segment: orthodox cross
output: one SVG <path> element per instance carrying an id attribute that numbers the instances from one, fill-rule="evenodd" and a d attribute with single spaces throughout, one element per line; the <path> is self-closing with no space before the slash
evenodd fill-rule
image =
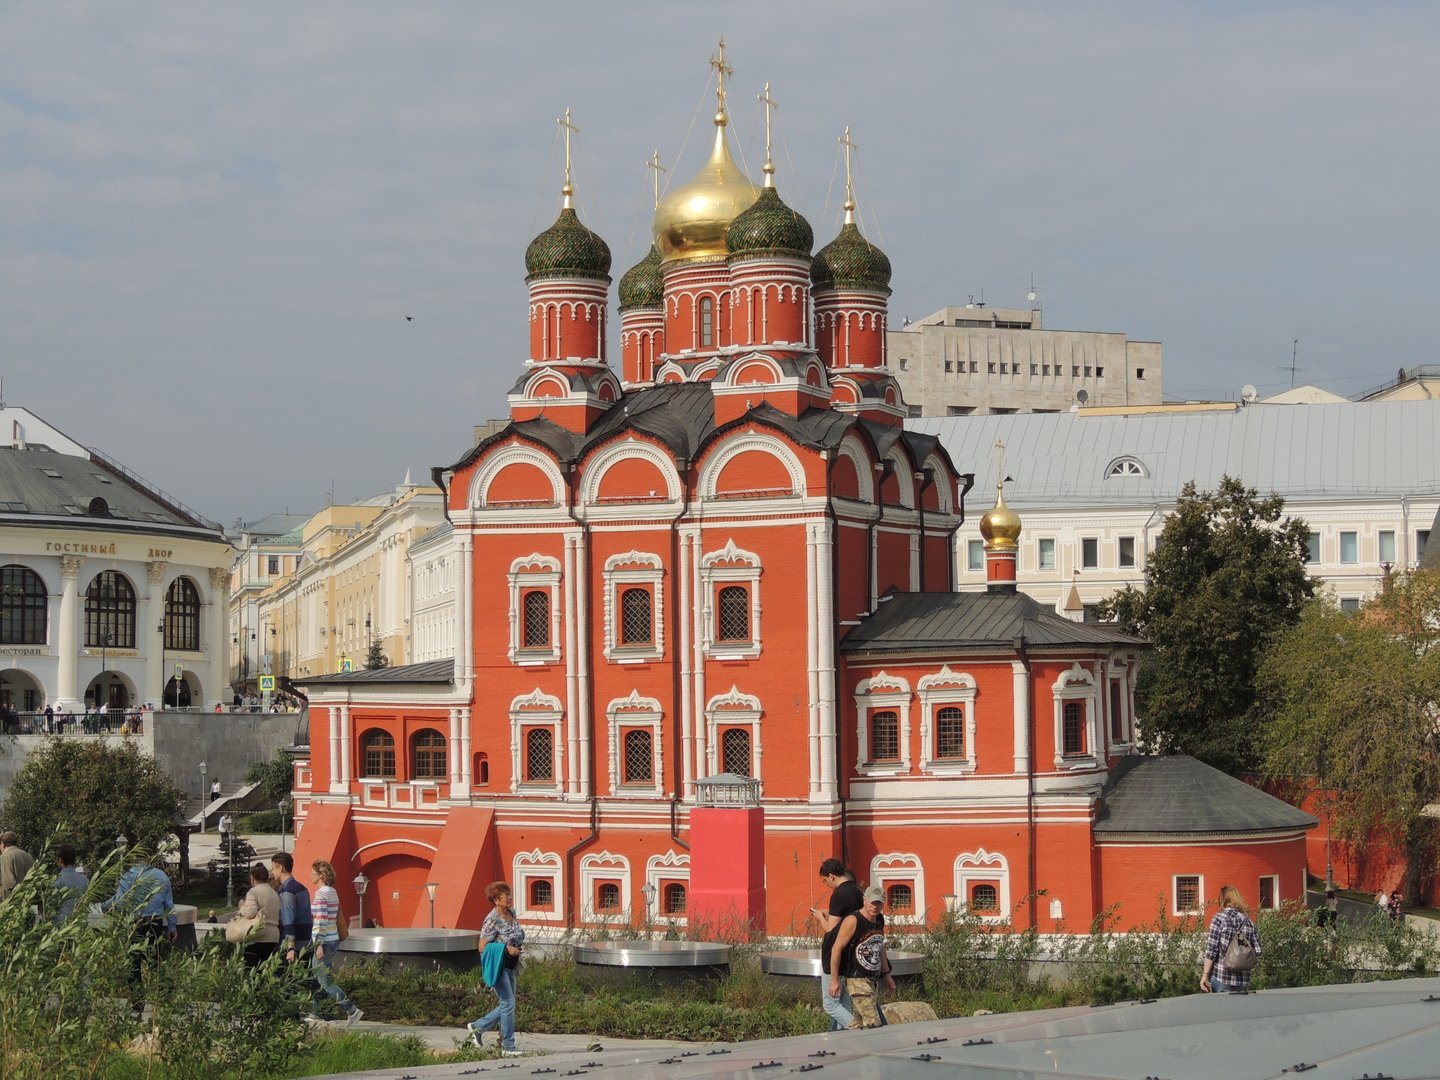
<path id="1" fill-rule="evenodd" d="M 571 119 L 571 111 L 567 106 L 563 118 L 557 118 L 556 122 L 564 132 L 565 152 L 565 180 L 562 192 L 565 198 L 564 205 L 567 209 L 571 207 L 571 197 L 574 191 L 572 183 L 571 134 L 578 134 L 580 129 L 574 125 Z"/>
<path id="2" fill-rule="evenodd" d="M 847 224 L 853 223 L 853 212 L 855 208 L 855 202 L 853 194 L 852 163 L 852 153 L 860 148 L 852 141 L 849 127 L 847 126 L 842 137 L 838 141 L 844 149 L 846 174 L 846 200 L 844 206 Z"/>
<path id="3" fill-rule="evenodd" d="M 645 165 L 652 171 L 655 207 L 658 208 L 661 177 L 661 173 L 668 171 L 660 162 L 658 147 Z"/>
<path id="4" fill-rule="evenodd" d="M 765 107 L 765 136 L 766 156 L 763 171 L 765 175 L 764 186 L 769 187 L 773 186 L 773 177 L 774 169 L 772 157 L 772 111 L 778 108 L 778 102 L 770 95 L 770 85 L 767 80 L 764 86 L 764 92 L 756 97 Z"/>
<path id="5" fill-rule="evenodd" d="M 1003 463 L 1005 446 L 1004 440 L 998 437 L 994 445 L 997 455 L 996 475 L 997 485 L 997 502 L 1003 501 L 1003 485 L 1005 478 Z"/>
<path id="6" fill-rule="evenodd" d="M 725 42 L 722 36 L 718 44 L 718 52 L 710 58 L 710 64 L 717 71 L 718 83 L 717 87 L 718 109 L 717 119 L 725 117 L 726 94 L 725 81 L 727 77 L 733 74 L 733 68 L 726 62 L 724 56 Z"/>

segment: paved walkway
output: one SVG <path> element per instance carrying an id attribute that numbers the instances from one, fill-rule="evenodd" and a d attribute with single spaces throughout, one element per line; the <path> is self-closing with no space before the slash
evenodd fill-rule
<path id="1" fill-rule="evenodd" d="M 584 1034 L 542 1034 L 516 1033 L 517 1046 L 528 1054 L 547 1054 L 679 1048 L 702 1049 L 717 1044 L 693 1043 L 684 1041 L 611 1038 Z M 415 1026 L 362 1020 L 354 1026 L 354 1030 L 381 1035 L 418 1037 L 432 1050 L 450 1052 L 468 1043 L 469 1033 L 465 1028 Z M 496 1035 L 492 1032 L 486 1035 L 486 1048 L 495 1044 Z M 336 1029 L 343 1029 L 343 1025 L 335 1024 Z"/>

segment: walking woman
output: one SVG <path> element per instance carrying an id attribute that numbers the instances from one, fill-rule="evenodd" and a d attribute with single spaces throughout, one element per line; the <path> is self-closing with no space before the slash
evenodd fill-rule
<path id="1" fill-rule="evenodd" d="M 245 942 L 243 949 L 244 961 L 247 967 L 255 967 L 276 953 L 280 939 L 279 919 L 280 915 L 280 900 L 269 880 L 269 870 L 263 863 L 257 862 L 252 867 L 250 873 L 251 887 L 239 906 L 239 917 L 253 922 L 263 914 L 263 924 L 260 930 Z"/>
<path id="2" fill-rule="evenodd" d="M 1261 943 L 1247 906 L 1239 891 L 1230 885 L 1223 885 L 1219 893 L 1220 909 L 1213 917 L 1209 927 L 1200 986 L 1203 993 L 1249 990 L 1252 969 L 1255 961 L 1261 954 Z M 1252 946 L 1253 954 L 1244 961 L 1249 965 L 1243 968 L 1227 967 L 1231 944 L 1238 937 Z"/>
<path id="3" fill-rule="evenodd" d="M 313 921 L 312 938 L 313 951 L 311 964 L 312 974 L 322 993 L 329 996 L 338 1005 L 350 1025 L 363 1017 L 363 1011 L 352 1003 L 341 988 L 335 984 L 331 973 L 333 956 L 339 945 L 338 919 L 340 915 L 339 897 L 334 887 L 336 875 L 332 864 L 324 860 L 316 860 L 312 865 L 312 887 L 311 913 Z M 315 1000 L 317 1006 L 323 1004 L 323 999 L 317 994 Z M 320 1019 L 319 1014 L 311 1013 L 312 1018 Z"/>
<path id="4" fill-rule="evenodd" d="M 483 1034 L 498 1026 L 502 1056 L 512 1057 L 521 1055 L 515 1044 L 516 979 L 526 932 L 516 919 L 512 906 L 512 890 L 507 883 L 498 880 L 486 887 L 486 897 L 494 906 L 482 924 L 480 942 L 482 954 L 492 942 L 500 948 L 502 959 L 495 974 L 494 987 L 499 1000 L 495 1008 L 469 1025 L 472 1043 L 478 1048 L 483 1048 Z"/>

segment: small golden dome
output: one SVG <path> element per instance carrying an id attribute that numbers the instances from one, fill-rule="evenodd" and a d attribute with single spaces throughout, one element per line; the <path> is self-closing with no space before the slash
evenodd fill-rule
<path id="1" fill-rule="evenodd" d="M 755 203 L 761 191 L 739 168 L 731 156 L 726 138 L 726 119 L 724 113 L 718 113 L 715 119 L 716 129 L 714 146 L 710 158 L 694 179 L 666 194 L 657 207 L 653 219 L 653 235 L 663 263 L 697 260 L 723 261 L 727 256 L 726 238 L 730 222 Z"/>
<path id="2" fill-rule="evenodd" d="M 1018 539 L 1022 530 L 1022 524 L 1019 515 L 1006 505 L 1001 492 L 997 497 L 997 504 L 982 516 L 979 525 L 979 531 L 989 546 L 998 549 L 1014 549 L 1018 547 Z"/>

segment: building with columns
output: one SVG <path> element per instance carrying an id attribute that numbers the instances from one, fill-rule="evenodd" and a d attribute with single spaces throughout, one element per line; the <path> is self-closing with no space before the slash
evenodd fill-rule
<path id="1" fill-rule="evenodd" d="M 230 549 L 222 528 L 142 480 L 114 460 L 75 441 L 24 408 L 0 405 L 0 630 L 0 702 L 22 711 L 82 712 L 89 704 L 117 709 L 161 705 L 207 707 L 228 699 L 226 605 Z"/>
<path id="2" fill-rule="evenodd" d="M 886 361 L 890 260 L 860 232 L 848 173 L 844 226 L 816 253 L 811 226 L 781 199 L 768 150 L 761 187 L 740 171 L 729 150 L 723 56 L 712 152 L 701 173 L 657 202 L 651 251 L 619 280 L 620 365 L 606 358 L 610 249 L 574 212 L 568 165 L 560 216 L 526 250 L 531 352 L 509 396 L 510 421 L 435 473 L 451 528 L 434 547 L 453 554 L 455 622 L 452 656 L 395 668 L 302 679 L 311 702 L 311 756 L 296 770 L 297 860 L 330 859 L 351 911 L 357 875 L 368 881 L 366 913 L 386 925 L 425 925 L 432 883 L 437 925 L 477 926 L 488 909 L 482 887 L 495 877 L 512 881 L 520 919 L 544 927 L 738 918 L 776 933 L 805 933 L 809 909 L 826 899 L 815 868 L 833 855 L 885 890 L 895 921 L 923 923 L 951 906 L 1045 930 L 1084 925 L 1117 903 L 1127 924 L 1154 918 L 1158 897 L 1173 911 L 1197 911 L 1223 872 L 1270 883 L 1269 902 L 1302 895 L 1306 816 L 1280 803 L 1216 775 L 1217 800 L 1159 831 L 1137 814 L 1105 814 L 1154 772 L 1132 764 L 1133 684 L 1143 642 L 1057 616 L 1014 589 L 1020 522 L 1000 498 L 981 524 L 989 543 L 990 590 L 957 594 L 952 551 L 972 479 L 933 436 L 905 429 L 906 404 Z M 726 808 L 714 793 L 733 786 L 750 802 Z M 1214 772 L 1185 759 L 1182 773 Z"/>

